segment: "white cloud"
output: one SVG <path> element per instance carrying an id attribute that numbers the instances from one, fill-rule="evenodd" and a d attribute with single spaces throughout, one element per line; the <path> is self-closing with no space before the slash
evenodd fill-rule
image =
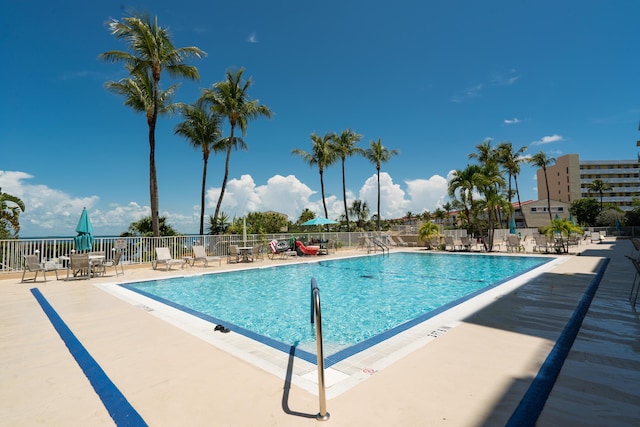
<path id="1" fill-rule="evenodd" d="M 517 118 L 512 118 L 514 119 L 505 119 L 504 122 L 505 124 L 509 125 L 513 124 L 517 124 L 521 122 L 521 120 Z"/>
<path id="2" fill-rule="evenodd" d="M 100 205 L 101 199 L 96 195 L 74 197 L 64 191 L 41 185 L 32 185 L 28 182 L 35 178 L 28 173 L 16 171 L 0 171 L 0 186 L 3 191 L 17 196 L 25 202 L 27 209 L 20 217 L 21 229 L 20 235 L 24 237 L 47 236 L 74 236 L 77 222 L 83 207 L 88 209 L 96 235 L 116 235 L 126 230 L 131 223 L 151 214 L 149 206 L 132 201 L 117 202 Z M 272 210 L 288 215 L 290 220 L 296 221 L 304 209 L 309 209 L 318 215 L 325 216 L 320 192 L 314 190 L 293 175 L 273 175 L 264 185 L 256 185 L 252 176 L 247 174 L 228 181 L 221 209 L 232 218 L 251 212 Z M 381 216 L 386 219 L 403 217 L 408 211 L 420 214 L 425 210 L 433 211 L 444 202 L 447 194 L 447 178 L 435 175 L 427 179 L 419 178 L 405 181 L 403 185 L 396 184 L 388 173 L 382 172 L 380 176 Z M 199 227 L 200 211 L 198 204 L 182 211 L 172 208 L 160 212 L 176 230 L 185 233 L 196 233 Z M 368 203 L 371 216 L 377 212 L 377 175 L 368 177 L 357 192 L 347 191 L 347 202 L 349 206 L 357 198 Z M 341 188 L 337 194 L 326 194 L 325 200 L 329 218 L 337 219 L 345 212 Z M 206 193 L 206 215 L 213 214 L 221 188 L 209 188 Z"/>
<path id="3" fill-rule="evenodd" d="M 0 187 L 2 191 L 18 197 L 25 203 L 26 208 L 25 212 L 20 214 L 20 222 L 22 230 L 32 229 L 40 235 L 75 235 L 74 230 L 83 208 L 90 209 L 99 201 L 99 197 L 94 195 L 80 198 L 73 197 L 62 191 L 50 188 L 44 185 L 30 185 L 27 181 L 35 177 L 27 173 L 18 171 L 0 171 Z M 26 235 L 21 230 L 20 235 Z"/>
<path id="4" fill-rule="evenodd" d="M 435 175 L 427 179 L 418 179 L 406 181 L 407 187 L 407 193 L 409 197 L 408 204 L 412 212 L 420 213 L 426 210 L 432 211 L 437 207 L 443 205 L 447 196 L 448 182 L 443 176 Z"/>
<path id="5" fill-rule="evenodd" d="M 542 137 L 540 140 L 534 141 L 529 145 L 542 145 L 555 142 L 563 141 L 564 139 L 563 137 L 557 134 L 554 134 L 554 135 Z"/>
<path id="6" fill-rule="evenodd" d="M 481 83 L 474 86 L 468 88 L 460 93 L 457 94 L 452 97 L 452 102 L 461 103 L 467 100 L 474 98 L 479 97 L 485 85 Z"/>
<path id="7" fill-rule="evenodd" d="M 249 35 L 247 39 L 247 42 L 250 43 L 255 44 L 253 43 L 258 43 L 258 41 L 256 33 L 254 32 Z"/>

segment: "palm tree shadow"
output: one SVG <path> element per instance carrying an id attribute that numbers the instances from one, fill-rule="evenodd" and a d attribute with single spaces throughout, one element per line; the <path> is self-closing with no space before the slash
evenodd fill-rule
<path id="1" fill-rule="evenodd" d="M 311 414 L 295 411 L 290 408 L 288 402 L 290 393 L 291 385 L 291 381 L 293 366 L 295 350 L 295 345 L 290 348 L 284 386 L 283 390 L 282 403 L 282 409 L 286 414 L 300 417 L 305 418 L 316 418 L 316 414 Z"/>

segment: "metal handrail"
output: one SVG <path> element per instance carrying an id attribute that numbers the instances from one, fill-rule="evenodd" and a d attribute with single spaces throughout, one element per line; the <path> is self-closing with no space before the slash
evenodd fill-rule
<path id="1" fill-rule="evenodd" d="M 325 421 L 329 420 L 330 416 L 326 409 L 325 381 L 324 374 L 324 357 L 322 331 L 320 295 L 319 289 L 315 278 L 311 278 L 311 324 L 315 323 L 317 355 L 318 380 L 319 396 L 319 405 L 320 409 L 318 414 L 316 415 L 316 419 L 320 421 Z M 314 317 L 318 320 L 314 323 Z"/>
<path id="2" fill-rule="evenodd" d="M 373 241 L 373 243 L 381 248 L 383 254 L 384 254 L 386 248 L 387 254 L 389 254 L 389 247 L 387 246 L 379 240 L 375 238 L 371 241 Z"/>

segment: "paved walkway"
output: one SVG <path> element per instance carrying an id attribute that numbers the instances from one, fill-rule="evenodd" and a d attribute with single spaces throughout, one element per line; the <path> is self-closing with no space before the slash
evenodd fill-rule
<path id="1" fill-rule="evenodd" d="M 41 294 L 91 358 L 146 423 L 152 426 L 299 426 L 323 424 L 337 426 L 461 426 L 506 425 L 538 373 L 606 258 L 611 259 L 578 335 L 538 421 L 539 426 L 636 426 L 640 417 L 640 319 L 627 300 L 635 271 L 626 256 L 632 252 L 630 240 L 610 241 L 597 245 L 584 245 L 581 256 L 567 256 L 563 263 L 482 308 L 440 337 L 412 350 L 399 360 L 377 371 L 366 371 L 367 379 L 326 402 L 332 419 L 325 423 L 315 420 L 319 397 L 291 384 L 286 376 L 273 375 L 167 322 L 92 285 L 113 282 L 115 277 L 70 282 L 58 281 L 19 285 L 19 276 L 0 281 L 0 425 L 97 426 L 115 423 L 89 382 L 96 372 L 83 372 L 40 305 L 35 295 Z M 127 269 L 124 281 L 189 273 L 181 270 L 158 272 L 146 267 Z M 289 359 L 282 370 L 290 375 L 297 360 Z M 210 338 L 223 340 L 224 334 L 217 333 Z"/>

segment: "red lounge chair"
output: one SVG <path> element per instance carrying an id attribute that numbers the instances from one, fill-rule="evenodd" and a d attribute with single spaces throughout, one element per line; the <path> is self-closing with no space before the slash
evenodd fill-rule
<path id="1" fill-rule="evenodd" d="M 320 248 L 319 246 L 306 246 L 300 241 L 295 240 L 295 243 L 298 249 L 305 255 L 317 255 Z"/>

